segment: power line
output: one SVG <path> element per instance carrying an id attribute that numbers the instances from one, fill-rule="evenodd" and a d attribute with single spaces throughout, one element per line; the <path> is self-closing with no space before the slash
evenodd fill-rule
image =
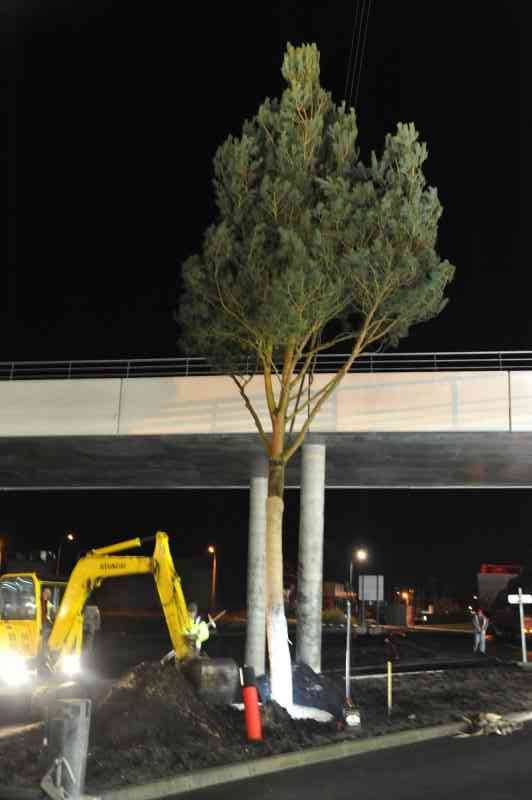
<path id="1" fill-rule="evenodd" d="M 359 0 L 356 5 L 355 16 L 348 64 L 346 76 L 346 82 L 344 94 L 346 105 L 356 107 L 358 101 L 358 97 L 363 64 L 369 26 L 369 21 L 371 10 L 372 0 Z M 353 91 L 354 93 L 354 103 L 353 100 Z"/>
<path id="2" fill-rule="evenodd" d="M 358 71 L 360 45 L 364 20 L 364 11 L 366 0 L 359 0 L 357 6 L 357 10 L 360 9 L 358 24 L 358 29 L 353 61 L 349 94 L 348 101 L 348 105 L 352 106 L 352 99 L 354 82 Z"/>
<path id="3" fill-rule="evenodd" d="M 355 41 L 356 31 L 360 7 L 361 3 L 357 1 L 355 8 L 355 16 L 353 26 L 353 30 L 352 34 L 350 51 L 347 69 L 346 74 L 346 79 L 344 93 L 344 97 L 347 102 L 347 96 L 351 73 Z"/>
<path id="4" fill-rule="evenodd" d="M 360 66 L 357 80 L 356 84 L 354 100 L 353 105 L 356 109 L 357 104 L 360 85 L 360 81 L 362 72 L 362 68 L 364 61 L 365 51 L 369 26 L 369 21 L 371 10 L 372 0 L 368 0 L 367 6 L 367 10 L 366 21 L 364 28 L 364 34 L 361 47 L 360 56 Z"/>

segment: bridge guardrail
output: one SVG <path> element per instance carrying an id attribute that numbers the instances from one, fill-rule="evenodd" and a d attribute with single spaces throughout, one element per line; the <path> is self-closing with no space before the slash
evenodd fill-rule
<path id="1" fill-rule="evenodd" d="M 111 359 L 92 360 L 0 361 L 0 380 L 111 378 L 165 377 L 181 377 L 230 374 L 228 372 L 212 366 L 207 358 L 199 356 L 169 358 Z M 532 351 L 525 350 L 513 351 L 496 351 L 467 351 L 461 352 L 365 353 L 356 360 L 349 371 L 353 373 L 410 372 L 435 371 L 475 371 L 532 370 Z M 321 373 L 337 371 L 349 356 L 344 353 L 318 355 L 314 372 Z M 241 368 L 242 374 L 260 373 L 253 368 L 251 359 L 242 361 Z"/>

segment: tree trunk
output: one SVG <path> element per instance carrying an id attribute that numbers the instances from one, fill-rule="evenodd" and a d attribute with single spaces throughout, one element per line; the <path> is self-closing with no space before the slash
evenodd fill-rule
<path id="1" fill-rule="evenodd" d="M 284 505 L 283 499 L 284 487 L 284 464 L 280 459 L 270 458 L 269 463 L 266 542 L 267 588 L 266 622 L 272 698 L 285 708 L 289 708 L 293 703 L 291 661 L 288 643 L 288 632 L 284 606 L 283 581 L 282 529 Z"/>

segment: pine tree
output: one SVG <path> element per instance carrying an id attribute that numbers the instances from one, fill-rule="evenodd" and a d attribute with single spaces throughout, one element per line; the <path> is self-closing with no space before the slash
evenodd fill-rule
<path id="1" fill-rule="evenodd" d="M 254 421 L 269 461 L 267 513 L 267 627 L 273 697 L 285 705 L 291 702 L 291 679 L 282 587 L 282 526 L 285 465 L 301 445 L 314 418 L 360 354 L 377 343 L 392 347 L 408 334 L 411 325 L 436 317 L 445 306 L 444 289 L 453 278 L 454 267 L 439 257 L 435 249 L 441 209 L 436 190 L 427 186 L 422 169 L 428 153 L 413 124 L 398 124 L 395 134 L 386 136 L 381 155 L 372 152 L 368 165 L 362 162 L 357 145 L 357 123 L 354 110 L 336 104 L 320 84 L 319 53 L 315 44 L 294 47 L 288 44 L 281 71 L 288 84 L 280 100 L 265 99 L 254 118 L 244 123 L 241 137 L 229 136 L 215 154 L 213 175 L 218 217 L 205 234 L 201 252 L 184 262 L 182 274 L 184 288 L 178 317 L 186 350 L 207 355 L 212 361 L 226 366 Z M 312 376 L 316 354 L 347 342 L 350 355 L 325 385 L 312 392 Z M 264 424 L 245 391 L 255 370 L 262 374 L 270 425 Z"/>

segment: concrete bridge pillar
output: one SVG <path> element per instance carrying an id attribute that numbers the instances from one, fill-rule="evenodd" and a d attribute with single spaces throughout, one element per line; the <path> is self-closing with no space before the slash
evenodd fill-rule
<path id="1" fill-rule="evenodd" d="M 297 642 L 296 659 L 310 666 L 315 672 L 321 672 L 322 612 L 323 556 L 326 446 L 322 444 L 305 444 L 302 449 L 302 462 L 300 510 L 297 607 Z"/>
<path id="2" fill-rule="evenodd" d="M 266 505 L 268 486 L 266 458 L 258 458 L 253 466 L 250 484 L 250 498 L 247 585 L 247 612 L 245 658 L 245 664 L 253 667 L 257 676 L 265 673 L 265 618 L 266 596 Z"/>

